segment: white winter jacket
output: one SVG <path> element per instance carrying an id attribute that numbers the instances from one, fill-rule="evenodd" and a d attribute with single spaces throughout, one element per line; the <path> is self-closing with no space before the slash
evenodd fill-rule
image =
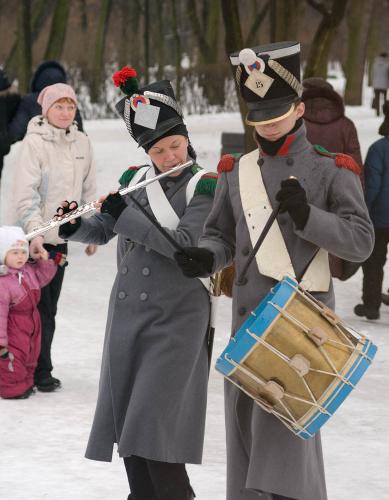
<path id="1" fill-rule="evenodd" d="M 28 233 L 38 226 L 52 218 L 62 200 L 77 201 L 79 205 L 96 199 L 96 176 L 90 140 L 85 134 L 78 131 L 75 124 L 71 125 L 69 129 L 58 129 L 48 123 L 47 119 L 39 115 L 30 120 L 25 138 L 23 139 L 17 165 L 17 171 L 14 188 L 14 203 L 19 224 L 23 227 L 24 231 Z M 52 244 L 64 243 L 58 236 L 58 229 L 54 229 L 44 234 L 44 242 Z"/>

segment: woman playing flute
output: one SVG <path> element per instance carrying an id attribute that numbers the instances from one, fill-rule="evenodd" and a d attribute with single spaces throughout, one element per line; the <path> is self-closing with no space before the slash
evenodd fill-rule
<path id="1" fill-rule="evenodd" d="M 145 500 L 189 500 L 195 497 L 186 472 L 185 463 L 201 463 L 204 431 L 208 372 L 207 359 L 207 329 L 211 307 L 206 282 L 184 277 L 173 257 L 175 249 L 138 207 L 136 201 L 159 223 L 180 246 L 196 245 L 207 215 L 211 208 L 217 175 L 207 173 L 195 164 L 196 155 L 189 141 L 187 130 L 169 81 L 159 81 L 138 90 L 135 71 L 131 68 L 125 68 L 114 75 L 114 81 L 128 95 L 117 104 L 117 109 L 123 118 L 132 137 L 150 155 L 150 166 L 130 167 L 119 180 L 122 187 L 154 176 L 190 159 L 194 161 L 194 166 L 166 177 L 136 191 L 132 197 L 113 194 L 100 198 L 101 212 L 87 219 L 76 219 L 61 226 L 60 236 L 69 240 L 102 245 L 118 235 L 118 272 L 111 292 L 97 406 L 86 454 L 89 459 L 111 462 L 113 446 L 117 442 L 119 456 L 123 457 L 131 492 L 128 499 Z M 65 202 L 59 214 L 66 213 L 76 205 Z"/>

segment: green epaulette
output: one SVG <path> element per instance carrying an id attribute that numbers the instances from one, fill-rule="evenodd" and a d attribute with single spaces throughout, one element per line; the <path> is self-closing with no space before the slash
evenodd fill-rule
<path id="1" fill-rule="evenodd" d="M 355 160 L 350 156 L 346 154 L 340 153 L 334 153 L 330 152 L 322 146 L 318 145 L 314 145 L 314 150 L 319 154 L 331 158 L 335 161 L 335 165 L 340 168 L 344 168 L 349 170 L 359 176 L 361 175 L 361 166 L 357 164 Z"/>
<path id="2" fill-rule="evenodd" d="M 120 185 L 127 186 L 131 181 L 134 176 L 141 166 L 130 166 L 121 176 L 119 180 Z"/>
<path id="3" fill-rule="evenodd" d="M 217 173 L 205 171 L 203 175 L 197 183 L 194 193 L 194 195 L 208 195 L 213 197 L 215 193 L 217 182 L 218 177 Z M 203 169 L 197 165 L 191 167 L 192 174 L 196 174 L 199 171 Z"/>

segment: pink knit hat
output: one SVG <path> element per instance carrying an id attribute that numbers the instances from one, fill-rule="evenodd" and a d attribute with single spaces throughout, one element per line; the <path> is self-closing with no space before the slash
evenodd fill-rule
<path id="1" fill-rule="evenodd" d="M 57 101 L 63 98 L 70 98 L 77 106 L 77 99 L 74 91 L 72 87 L 66 84 L 62 83 L 55 83 L 57 84 L 50 85 L 44 88 L 40 93 L 38 97 L 38 102 L 42 108 L 42 112 L 43 116 L 47 116 L 47 113 L 51 106 Z"/>

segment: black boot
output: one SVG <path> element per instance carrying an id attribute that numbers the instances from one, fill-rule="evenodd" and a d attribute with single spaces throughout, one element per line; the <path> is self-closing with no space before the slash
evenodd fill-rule
<path id="1" fill-rule="evenodd" d="M 375 320 L 380 318 L 380 314 L 378 309 L 376 309 L 368 307 L 363 304 L 359 304 L 354 307 L 354 312 L 357 316 L 364 317 L 365 317 L 370 320 Z"/>
<path id="2" fill-rule="evenodd" d="M 61 384 L 60 380 L 50 375 L 50 376 L 47 377 L 40 380 L 36 382 L 36 386 L 39 392 L 52 392 L 60 388 Z"/>
<path id="3" fill-rule="evenodd" d="M 383 304 L 388 305 L 389 307 L 389 293 L 382 293 L 381 299 Z"/>

